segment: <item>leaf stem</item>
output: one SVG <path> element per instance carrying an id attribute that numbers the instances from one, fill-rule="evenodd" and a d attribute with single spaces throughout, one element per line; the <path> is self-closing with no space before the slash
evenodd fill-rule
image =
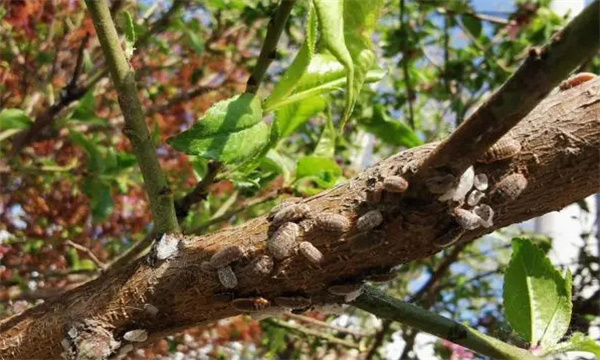
<path id="1" fill-rule="evenodd" d="M 367 285 L 362 295 L 357 298 L 353 305 L 382 318 L 396 321 L 455 343 L 492 358 L 523 360 L 540 360 L 540 358 L 533 355 L 527 351 L 506 343 L 484 334 L 472 328 L 428 311 L 415 305 L 398 300 L 377 289 Z"/>
<path id="2" fill-rule="evenodd" d="M 156 231 L 160 233 L 180 231 L 175 212 L 173 197 L 165 176 L 160 166 L 145 119 L 144 113 L 138 96 L 134 72 L 129 63 L 123 50 L 106 0 L 85 0 L 90 13 L 116 90 L 118 94 L 119 103 L 125 120 L 124 133 L 132 143 L 143 176 L 144 182 L 150 201 L 150 205 L 155 221 Z"/>
<path id="3" fill-rule="evenodd" d="M 283 31 L 286 22 L 296 1 L 297 0 L 282 0 L 273 18 L 271 18 L 268 24 L 267 33 L 261 49 L 257 63 L 250 76 L 247 82 L 246 89 L 246 93 L 256 93 L 270 64 L 274 59 L 276 54 L 275 50 L 280 37 Z"/>

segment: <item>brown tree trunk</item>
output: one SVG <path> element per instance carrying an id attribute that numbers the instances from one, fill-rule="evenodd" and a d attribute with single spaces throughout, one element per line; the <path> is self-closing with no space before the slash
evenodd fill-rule
<path id="1" fill-rule="evenodd" d="M 303 201 L 314 213 L 329 212 L 343 214 L 351 221 L 352 229 L 342 237 L 311 230 L 302 239 L 311 242 L 323 253 L 325 260 L 319 265 L 312 264 L 299 253 L 282 261 L 276 259 L 273 271 L 263 277 L 249 274 L 245 267 L 251 260 L 268 253 L 266 246 L 269 222 L 265 216 L 247 222 L 243 225 L 200 237 L 170 236 L 179 245 L 174 255 L 164 260 L 156 259 L 156 247 L 148 256 L 104 275 L 64 294 L 61 298 L 45 303 L 0 322 L 0 359 L 60 358 L 62 353 L 68 358 L 87 359 L 104 359 L 114 355 L 131 342 L 124 339 L 124 334 L 132 330 L 146 330 L 149 342 L 192 326 L 239 314 L 231 305 L 231 299 L 260 296 L 270 301 L 279 296 L 299 295 L 311 298 L 315 306 L 340 302 L 343 298 L 329 294 L 326 289 L 333 284 L 354 282 L 362 279 L 366 274 L 384 271 L 393 266 L 430 256 L 441 250 L 435 240 L 446 233 L 453 222 L 448 204 L 437 201 L 434 196 L 426 192 L 416 193 L 410 190 L 424 188 L 412 185 L 404 196 L 385 193 L 382 203 L 365 202 L 365 190 L 371 178 L 395 175 L 409 163 L 416 164 L 430 153 L 436 144 L 428 144 L 393 156 L 368 169 L 347 183 Z M 556 210 L 596 192 L 600 189 L 600 79 L 551 96 L 534 109 L 511 133 L 524 147 L 513 159 L 486 164 L 475 164 L 475 173 L 486 173 L 492 186 L 508 174 L 519 172 L 526 176 L 529 184 L 516 200 L 501 204 L 484 199 L 496 212 L 493 227 L 467 231 L 459 241 L 468 241 L 499 228 Z M 228 291 L 219 282 L 216 276 L 202 271 L 199 266 L 222 247 L 236 244 L 245 249 L 245 257 L 232 266 L 240 282 L 233 291 Z M 380 228 L 383 243 L 367 252 L 354 252 L 349 239 L 353 234 L 357 216 L 374 209 L 380 210 L 385 218 Z M 273 307 L 267 310 L 274 312 L 281 310 Z"/>

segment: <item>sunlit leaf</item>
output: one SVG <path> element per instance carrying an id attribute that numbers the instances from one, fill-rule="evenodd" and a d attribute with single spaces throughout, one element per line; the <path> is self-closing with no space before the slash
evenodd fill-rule
<path id="1" fill-rule="evenodd" d="M 342 175 L 342 171 L 336 162 L 331 157 L 313 156 L 305 156 L 298 161 L 298 165 L 296 171 L 296 177 L 298 181 L 305 180 L 310 180 L 315 182 L 318 186 L 320 188 L 324 189 L 329 188 L 336 184 L 338 178 Z"/>
<path id="2" fill-rule="evenodd" d="M 545 352 L 546 355 L 553 354 L 558 354 L 567 352 L 572 351 L 579 351 L 588 352 L 594 354 L 597 359 L 600 359 L 600 343 L 591 338 L 586 336 L 582 333 L 578 332 L 575 332 L 570 339 L 565 342 L 560 343 L 553 347 L 552 347 Z"/>
<path id="3" fill-rule="evenodd" d="M 21 129 L 28 129 L 33 122 L 22 110 L 18 109 L 11 108 L 9 109 L 5 109 L 0 112 L 0 130 Z"/>
<path id="4" fill-rule="evenodd" d="M 503 297 L 506 316 L 513 329 L 534 347 L 540 344 L 544 349 L 555 345 L 566 332 L 570 321 L 572 308 L 571 297 L 571 290 L 572 278 L 569 271 L 564 279 L 559 270 L 554 267 L 541 249 L 531 243 L 528 239 L 520 238 L 515 238 L 512 243 L 513 251 L 511 259 L 505 274 L 504 281 Z"/>
<path id="5" fill-rule="evenodd" d="M 404 146 L 409 148 L 418 146 L 423 143 L 411 128 L 402 121 L 390 119 L 382 105 L 376 105 L 373 109 L 373 116 L 369 119 L 361 123 L 368 132 L 372 133 L 385 142 L 397 146 Z"/>
<path id="6" fill-rule="evenodd" d="M 279 109 L 276 113 L 276 120 L 279 132 L 279 137 L 284 138 L 288 136 L 296 130 L 300 126 L 320 112 L 324 110 L 326 106 L 325 98 L 321 96 L 317 96 L 306 99 L 303 101 L 290 104 Z"/>
<path id="7" fill-rule="evenodd" d="M 96 221 L 102 221 L 107 219 L 114 210 L 114 203 L 112 198 L 110 185 L 106 183 L 97 177 L 90 177 L 85 180 L 83 184 L 83 191 L 90 199 L 90 206 L 93 218 Z"/>
<path id="8" fill-rule="evenodd" d="M 70 130 L 70 136 L 72 141 L 83 148 L 87 155 L 87 166 L 89 171 L 95 173 L 103 173 L 106 166 L 104 157 L 101 152 L 97 144 L 92 141 L 82 134 L 74 130 Z"/>
<path id="9" fill-rule="evenodd" d="M 76 108 L 72 115 L 71 114 L 71 119 L 84 120 L 91 120 L 97 118 L 95 111 L 96 111 L 96 104 L 94 95 L 94 91 L 88 91 L 78 103 Z"/>
<path id="10" fill-rule="evenodd" d="M 135 49 L 134 46 L 136 39 L 136 35 L 134 22 L 131 15 L 128 11 L 123 11 L 123 19 L 125 38 L 125 55 L 129 58 L 132 56 Z"/>
<path id="11" fill-rule="evenodd" d="M 481 33 L 482 27 L 482 25 L 481 20 L 469 15 L 461 15 L 461 20 L 466 29 L 476 38 L 478 38 Z"/>
<path id="12" fill-rule="evenodd" d="M 315 156 L 325 157 L 333 159 L 335 154 L 335 149 L 336 133 L 335 128 L 332 117 L 330 112 L 328 111 L 326 124 L 321 134 L 318 142 L 313 154 Z"/>
<path id="13" fill-rule="evenodd" d="M 196 155 L 226 163 L 239 163 L 250 159 L 264 148 L 269 140 L 269 128 L 266 123 L 262 121 L 262 111 L 260 99 L 256 96 L 245 93 L 216 103 L 189 129 L 169 139 L 168 143 L 176 149 L 189 155 Z"/>

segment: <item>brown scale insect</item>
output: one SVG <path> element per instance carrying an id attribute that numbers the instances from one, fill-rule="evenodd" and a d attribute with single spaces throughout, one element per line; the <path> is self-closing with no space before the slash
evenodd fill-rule
<path id="1" fill-rule="evenodd" d="M 317 249 L 312 243 L 305 241 L 304 241 L 300 243 L 299 248 L 300 253 L 312 263 L 317 264 L 321 263 L 323 261 L 324 257 L 320 250 Z"/>
<path id="2" fill-rule="evenodd" d="M 370 274 L 365 277 L 365 280 L 375 283 L 383 283 L 391 281 L 397 278 L 398 274 L 393 272 L 391 273 Z"/>
<path id="3" fill-rule="evenodd" d="M 295 204 L 302 200 L 302 198 L 300 197 L 292 197 L 285 200 L 279 204 L 273 207 L 269 213 L 268 217 L 268 220 L 272 220 L 276 214 L 278 212 L 283 209 Z"/>
<path id="4" fill-rule="evenodd" d="M 278 211 L 274 216 L 272 220 L 272 226 L 277 227 L 286 222 L 293 222 L 301 220 L 307 218 L 311 217 L 311 211 L 310 207 L 306 204 L 294 204 L 286 207 Z"/>
<path id="5" fill-rule="evenodd" d="M 441 236 L 435 239 L 434 242 L 437 246 L 444 248 L 449 246 L 455 243 L 460 239 L 465 232 L 463 228 L 458 226 L 454 226 Z"/>
<path id="6" fill-rule="evenodd" d="M 200 266 L 201 270 L 206 273 L 210 274 L 214 274 L 217 269 L 212 266 L 209 261 L 203 261 Z"/>
<path id="7" fill-rule="evenodd" d="M 383 187 L 386 191 L 394 193 L 401 193 L 405 192 L 408 188 L 409 184 L 403 177 L 399 176 L 389 176 L 384 179 L 383 183 Z"/>
<path id="8" fill-rule="evenodd" d="M 238 284 L 238 281 L 236 276 L 234 272 L 230 266 L 226 266 L 218 269 L 217 272 L 218 278 L 220 282 L 225 288 L 230 289 L 236 288 Z"/>
<path id="9" fill-rule="evenodd" d="M 378 210 L 372 210 L 359 217 L 357 221 L 356 226 L 357 231 L 361 232 L 373 229 L 380 225 L 383 221 L 383 217 L 382 213 Z"/>
<path id="10" fill-rule="evenodd" d="M 303 309 L 308 307 L 312 304 L 312 300 L 310 298 L 301 296 L 282 296 L 281 297 L 277 297 L 274 301 L 277 306 L 293 309 Z"/>
<path id="11" fill-rule="evenodd" d="M 239 311 L 246 312 L 253 312 L 260 311 L 266 309 L 270 307 L 270 301 L 262 297 L 253 297 L 251 298 L 239 298 L 232 300 L 231 304 L 233 308 Z"/>
<path id="12" fill-rule="evenodd" d="M 493 202 L 499 204 L 514 200 L 519 197 L 522 192 L 527 186 L 528 182 L 525 176 L 519 173 L 515 173 L 505 177 L 498 182 L 490 192 L 490 197 Z"/>
<path id="13" fill-rule="evenodd" d="M 472 230 L 478 228 L 481 224 L 481 218 L 472 212 L 468 210 L 460 208 L 455 208 L 453 211 L 453 215 L 456 221 L 463 229 L 468 230 Z"/>
<path id="14" fill-rule="evenodd" d="M 327 290 L 330 294 L 342 296 L 353 294 L 361 290 L 363 285 L 363 283 L 355 283 L 351 284 L 343 284 L 331 285 Z"/>
<path id="15" fill-rule="evenodd" d="M 242 248 L 236 245 L 231 245 L 233 246 L 228 246 L 221 249 L 212 256 L 210 260 L 210 264 L 213 268 L 217 269 L 228 265 L 233 262 L 240 260 L 244 256 L 244 252 Z"/>
<path id="16" fill-rule="evenodd" d="M 380 203 L 382 198 L 383 188 L 383 183 L 379 181 L 377 181 L 373 186 L 373 188 L 366 191 L 366 201 L 370 203 Z"/>
<path id="17" fill-rule="evenodd" d="M 594 79 L 597 78 L 597 75 L 593 73 L 587 72 L 583 72 L 574 75 L 564 81 L 559 85 L 559 89 L 562 91 L 572 88 L 579 85 L 583 83 Z"/>
<path id="18" fill-rule="evenodd" d="M 510 158 L 515 156 L 521 151 L 522 147 L 519 141 L 509 136 L 505 136 L 499 140 L 485 151 L 485 153 L 476 161 L 483 163 L 490 163 Z"/>
<path id="19" fill-rule="evenodd" d="M 267 247 L 272 256 L 278 259 L 283 259 L 292 255 L 297 244 L 297 240 L 300 234 L 300 229 L 297 223 L 287 222 L 280 226 L 267 242 Z"/>
<path id="20" fill-rule="evenodd" d="M 349 220 L 344 216 L 339 214 L 331 213 L 320 213 L 315 219 L 315 226 L 322 230 L 329 232 L 338 233 L 344 233 L 349 230 L 350 226 Z"/>
<path id="21" fill-rule="evenodd" d="M 271 257 L 267 255 L 262 255 L 256 259 L 251 262 L 246 268 L 246 272 L 253 274 L 261 274 L 266 275 L 270 273 L 273 269 L 274 263 Z"/>
<path id="22" fill-rule="evenodd" d="M 380 246 L 384 243 L 384 235 L 382 231 L 372 231 L 366 232 L 359 233 L 349 238 L 350 245 L 351 247 L 351 251 L 357 253 L 363 253 L 368 252 Z"/>

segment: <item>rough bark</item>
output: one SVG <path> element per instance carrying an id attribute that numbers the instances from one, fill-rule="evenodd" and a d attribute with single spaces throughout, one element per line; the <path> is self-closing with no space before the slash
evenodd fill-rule
<path id="1" fill-rule="evenodd" d="M 385 218 L 380 227 L 383 244 L 367 252 L 353 252 L 348 238 L 354 234 L 354 228 L 342 237 L 315 231 L 310 232 L 302 239 L 311 242 L 325 255 L 325 261 L 319 265 L 312 264 L 299 253 L 283 261 L 276 260 L 274 270 L 264 277 L 251 276 L 243 269 L 252 259 L 267 253 L 266 242 L 269 232 L 269 222 L 265 216 L 254 219 L 240 226 L 200 237 L 172 237 L 170 241 L 179 241 L 176 253 L 164 260 L 157 259 L 157 247 L 146 257 L 102 276 L 68 292 L 59 299 L 44 303 L 0 323 L 0 359 L 60 358 L 61 353 L 70 354 L 70 358 L 84 358 L 84 351 L 116 355 L 121 348 L 131 343 L 124 339 L 124 333 L 141 328 L 147 331 L 149 339 L 135 344 L 143 344 L 192 326 L 239 314 L 231 305 L 232 298 L 260 296 L 270 300 L 282 295 L 301 295 L 311 297 L 314 305 L 330 304 L 344 300 L 326 292 L 329 285 L 360 280 L 365 274 L 386 270 L 393 266 L 429 256 L 441 250 L 434 240 L 448 231 L 454 222 L 449 211 L 454 205 L 439 202 L 432 194 L 422 192 L 404 196 L 385 192 L 383 202 L 374 204 L 365 202 L 365 192 L 370 179 L 398 174 L 408 164 L 417 164 L 430 154 L 436 144 L 428 144 L 393 156 L 368 169 L 347 183 L 303 201 L 315 212 L 333 212 L 345 215 L 354 227 L 357 217 L 372 209 L 379 209 Z M 496 213 L 493 227 L 467 231 L 459 241 L 468 241 L 499 228 L 556 210 L 600 190 L 600 79 L 548 97 L 510 132 L 523 145 L 523 150 L 511 159 L 488 164 L 474 164 L 476 173 L 486 173 L 492 186 L 508 174 L 519 172 L 526 175 L 529 184 L 516 200 L 502 204 L 490 203 L 485 197 L 483 202 L 491 205 Z M 202 271 L 200 265 L 221 248 L 235 243 L 246 250 L 246 256 L 233 266 L 240 282 L 235 290 L 229 292 L 221 286 L 216 276 Z M 109 355 L 98 355 L 102 360 Z"/>

